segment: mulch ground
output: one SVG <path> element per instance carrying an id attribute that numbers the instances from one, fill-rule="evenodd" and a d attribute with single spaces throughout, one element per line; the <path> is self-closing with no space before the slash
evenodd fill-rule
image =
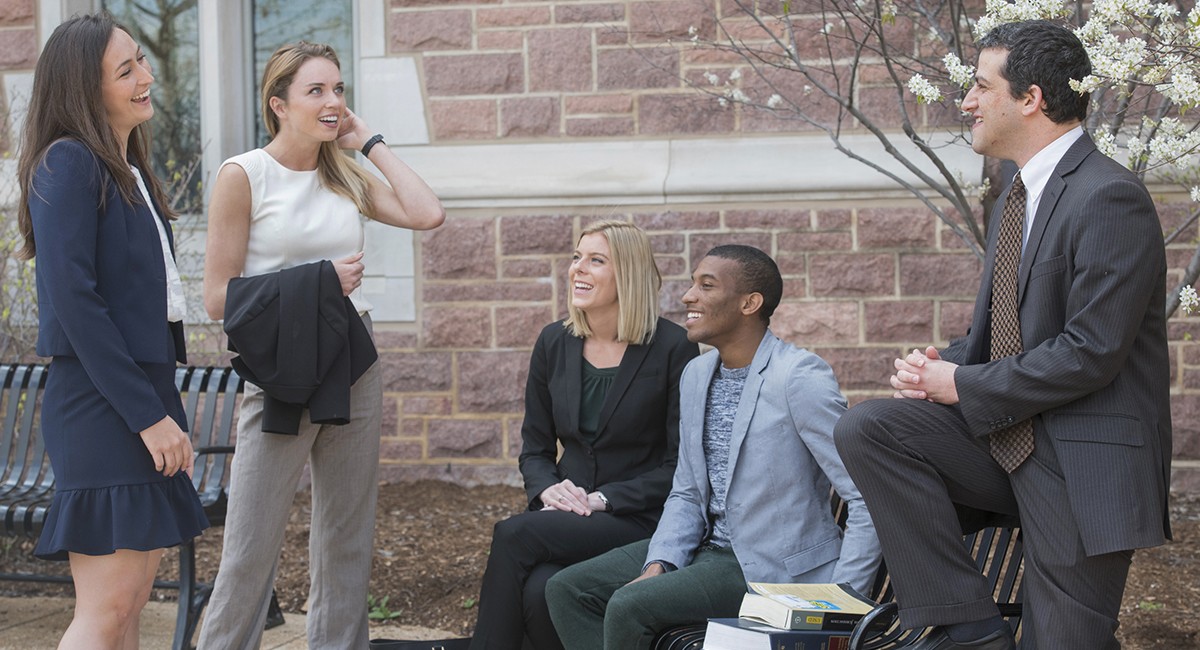
<path id="1" fill-rule="evenodd" d="M 525 497 L 519 488 L 500 486 L 465 488 L 445 482 L 427 481 L 382 486 L 377 517 L 376 546 L 370 592 L 377 605 L 373 614 L 384 622 L 435 628 L 465 635 L 473 629 L 480 580 L 485 566 L 493 523 L 523 509 Z M 1123 604 L 1119 635 L 1126 650 L 1161 649 L 1180 650 L 1200 647 L 1200 524 L 1200 496 L 1176 497 L 1172 502 L 1175 540 L 1165 546 L 1136 553 Z M 307 542 L 309 527 L 308 493 L 299 493 L 292 510 L 276 586 L 284 611 L 302 611 L 307 595 Z M 30 559 L 31 542 L 0 538 L 0 572 L 23 571 L 45 572 L 52 565 Z M 215 576 L 221 543 L 218 529 L 197 543 L 200 576 Z M 0 593 L 69 593 L 69 588 L 27 583 L 2 582 Z M 169 552 L 162 566 L 164 578 L 174 573 L 176 558 Z M 174 598 L 170 591 L 155 595 L 160 599 Z"/>

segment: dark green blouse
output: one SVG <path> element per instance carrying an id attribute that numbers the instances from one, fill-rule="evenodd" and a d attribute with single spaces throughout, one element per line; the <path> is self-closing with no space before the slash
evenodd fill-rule
<path id="1" fill-rule="evenodd" d="M 599 417 L 608 392 L 617 373 L 619 366 L 608 368 L 597 368 L 583 358 L 582 375 L 582 392 L 580 405 L 579 426 L 581 434 L 589 441 L 594 439 L 599 425 Z"/>

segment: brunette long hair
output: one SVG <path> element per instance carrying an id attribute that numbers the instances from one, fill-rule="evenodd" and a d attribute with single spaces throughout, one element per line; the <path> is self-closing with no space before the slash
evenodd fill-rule
<path id="1" fill-rule="evenodd" d="M 160 184 L 150 168 L 150 135 L 148 123 L 141 124 L 130 133 L 127 145 L 127 161 L 121 158 L 119 141 L 109 123 L 102 97 L 102 60 L 114 30 L 123 28 L 106 11 L 97 14 L 76 16 L 60 24 L 49 37 L 35 67 L 33 84 L 21 140 L 18 168 L 21 196 L 18 212 L 18 226 L 24 242 L 19 255 L 31 259 L 36 251 L 29 203 L 34 173 L 51 145 L 60 139 L 73 139 L 87 147 L 100 163 L 95 173 L 113 178 L 121 197 L 129 203 L 144 203 L 129 163 L 140 170 L 150 192 L 165 217 L 175 218 Z M 101 191 L 99 206 L 103 207 L 105 198 Z"/>
<path id="2" fill-rule="evenodd" d="M 300 41 L 295 43 L 283 45 L 274 52 L 265 66 L 261 88 L 261 114 L 269 135 L 273 138 L 278 134 L 280 127 L 279 119 L 270 105 L 271 98 L 276 97 L 286 102 L 288 98 L 288 91 L 300 67 L 311 58 L 325 58 L 340 69 L 340 62 L 334 50 L 328 45 Z M 336 141 L 327 141 L 321 143 L 318 155 L 317 172 L 322 186 L 354 202 L 360 213 L 369 217 L 374 215 L 374 208 L 368 191 L 369 183 L 367 172 L 343 154 Z"/>

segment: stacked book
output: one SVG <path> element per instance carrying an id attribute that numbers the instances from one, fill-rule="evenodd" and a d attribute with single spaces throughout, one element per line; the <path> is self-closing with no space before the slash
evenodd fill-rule
<path id="1" fill-rule="evenodd" d="M 876 605 L 846 584 L 776 584 L 751 582 L 736 619 L 720 618 L 709 620 L 704 643 L 704 650 L 847 650 L 853 627 Z"/>

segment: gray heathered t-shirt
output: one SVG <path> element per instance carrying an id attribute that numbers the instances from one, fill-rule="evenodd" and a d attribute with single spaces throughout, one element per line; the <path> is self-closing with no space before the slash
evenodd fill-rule
<path id="1" fill-rule="evenodd" d="M 730 369 L 721 364 L 711 384 L 707 400 L 703 440 L 704 454 L 711 491 L 708 507 L 708 513 L 713 525 L 708 543 L 727 548 L 730 539 L 725 508 L 728 483 L 728 464 L 733 421 L 750 367 Z"/>

